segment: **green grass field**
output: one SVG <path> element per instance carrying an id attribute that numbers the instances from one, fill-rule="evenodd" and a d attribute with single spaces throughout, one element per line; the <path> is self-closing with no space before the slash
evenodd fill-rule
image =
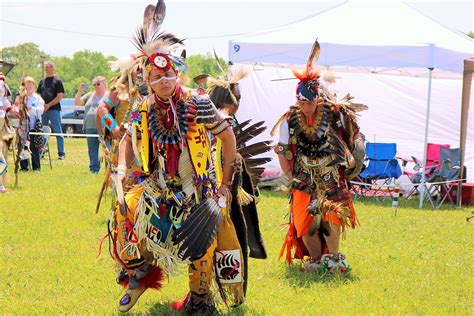
<path id="1" fill-rule="evenodd" d="M 351 277 L 322 278 L 300 272 L 298 264 L 288 267 L 276 259 L 285 234 L 280 225 L 285 222 L 286 198 L 282 193 L 264 191 L 259 206 L 260 221 L 269 255 L 267 260 L 250 260 L 248 298 L 246 304 L 238 309 L 224 312 L 233 315 L 296 315 L 325 314 L 474 314 L 474 221 L 468 224 L 465 219 L 474 208 L 433 210 L 416 208 L 416 203 L 402 200 L 396 217 L 388 205 L 367 202 L 355 204 L 362 227 L 347 233 L 347 239 L 342 242 L 342 249 L 352 267 Z M 123 293 L 116 283 L 112 260 L 108 255 L 106 243 L 100 259 L 96 257 L 100 240 L 106 232 L 110 197 L 97 215 L 94 211 L 103 174 L 93 175 L 88 173 L 87 150 L 84 139 L 70 139 L 66 140 L 66 161 L 57 161 L 55 140 L 52 141 L 53 171 L 43 159 L 41 173 L 21 173 L 17 190 L 12 188 L 12 178 L 9 185 L 13 194 L 0 196 L 0 314 L 117 314 L 118 301 Z M 175 315 L 168 307 L 170 301 L 182 298 L 187 291 L 187 277 L 183 272 L 180 276 L 170 279 L 161 292 L 148 291 L 143 296 L 130 314 L 151 315 Z"/>

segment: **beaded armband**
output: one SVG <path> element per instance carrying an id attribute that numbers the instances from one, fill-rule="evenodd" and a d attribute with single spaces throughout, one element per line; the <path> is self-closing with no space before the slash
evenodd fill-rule
<path id="1" fill-rule="evenodd" d="M 114 108 L 118 106 L 119 105 L 120 105 L 120 103 L 120 101 L 118 105 L 117 103 L 116 105 L 108 96 L 103 102 L 109 105 L 111 107 L 109 108 Z"/>
<path id="2" fill-rule="evenodd" d="M 231 119 L 222 119 L 221 121 L 217 123 L 214 127 L 210 128 L 209 130 L 212 134 L 216 136 L 223 132 L 223 131 L 229 127 L 231 127 Z"/>
<path id="3" fill-rule="evenodd" d="M 278 143 L 278 144 L 274 146 L 274 150 L 277 154 L 282 155 L 288 160 L 292 160 L 294 157 L 293 153 L 292 153 L 288 144 L 286 144 Z"/>
<path id="4" fill-rule="evenodd" d="M 108 113 L 103 116 L 101 120 L 101 124 L 111 132 L 114 128 L 118 126 L 118 124 L 110 113 Z"/>

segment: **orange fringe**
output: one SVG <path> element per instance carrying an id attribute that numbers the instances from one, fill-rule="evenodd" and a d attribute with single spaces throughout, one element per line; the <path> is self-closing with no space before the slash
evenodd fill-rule
<path id="1" fill-rule="evenodd" d="M 318 67 L 312 66 L 308 69 L 307 67 L 303 70 L 292 69 L 292 71 L 296 78 L 297 78 L 302 82 L 306 82 L 311 80 L 315 80 L 320 76 Z"/>
<path id="2" fill-rule="evenodd" d="M 288 265 L 292 264 L 292 258 L 299 259 L 303 259 L 306 254 L 307 256 L 307 250 L 301 238 L 297 238 L 296 229 L 293 223 L 290 223 L 284 242 L 281 248 L 279 253 L 278 260 L 280 260 L 286 252 L 285 260 Z M 292 250 L 296 251 L 294 257 L 292 257 Z"/>

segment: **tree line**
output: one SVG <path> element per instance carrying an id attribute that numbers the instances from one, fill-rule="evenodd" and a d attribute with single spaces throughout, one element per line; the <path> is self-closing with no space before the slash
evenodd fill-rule
<path id="1" fill-rule="evenodd" d="M 64 85 L 66 98 L 72 98 L 76 94 L 78 85 L 83 82 L 90 83 L 94 77 L 101 75 L 109 80 L 118 74 L 110 70 L 107 61 L 112 61 L 118 58 L 114 56 L 105 56 L 100 52 L 95 52 L 88 50 L 84 50 L 75 52 L 72 57 L 60 56 L 54 56 L 47 54 L 35 43 L 25 43 L 1 49 L 2 60 L 16 65 L 7 76 L 7 82 L 13 95 L 17 95 L 22 78 L 26 76 L 30 76 L 34 78 L 38 84 L 41 78 L 44 77 L 43 67 L 44 61 L 52 61 L 55 65 L 55 73 L 62 80 Z M 186 59 L 189 70 L 184 76 L 184 81 L 187 86 L 196 87 L 192 79 L 197 75 L 205 73 L 216 77 L 222 75 L 214 58 L 209 53 L 204 55 L 200 54 L 190 56 Z M 220 64 L 227 68 L 225 61 L 221 59 Z M 92 85 L 90 85 L 88 91 L 92 91 Z"/>

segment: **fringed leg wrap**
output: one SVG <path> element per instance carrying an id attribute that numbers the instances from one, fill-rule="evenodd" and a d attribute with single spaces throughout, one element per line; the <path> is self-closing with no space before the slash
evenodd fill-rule
<path id="1" fill-rule="evenodd" d="M 176 310 L 184 307 L 186 314 L 193 315 L 213 315 L 217 312 L 213 296 L 210 289 L 212 280 L 213 268 L 213 259 L 215 250 L 217 245 L 216 241 L 210 246 L 203 257 L 193 261 L 188 270 L 189 272 L 189 285 L 190 291 L 184 301 L 180 302 L 174 302 L 171 307 Z"/>
<path id="2" fill-rule="evenodd" d="M 212 280 L 213 268 L 213 262 L 214 252 L 218 243 L 215 240 L 202 257 L 198 259 L 193 261 L 188 267 L 189 279 L 189 287 L 191 292 L 194 292 L 200 295 L 210 293 L 210 289 Z"/>
<path id="3" fill-rule="evenodd" d="M 244 283 L 245 281 L 243 256 L 237 236 L 235 228 L 229 215 L 224 217 L 223 223 L 220 225 L 217 240 L 217 248 L 214 255 L 214 271 L 216 275 L 216 279 L 221 297 L 226 305 L 234 307 L 241 305 L 245 301 L 244 288 Z"/>
<path id="4" fill-rule="evenodd" d="M 345 231 L 345 228 L 348 227 L 354 228 L 359 225 L 359 222 L 355 212 L 351 201 L 335 202 L 330 201 L 326 200 L 323 207 L 326 219 L 329 219 L 330 223 L 333 224 L 340 225 L 343 231 Z"/>

